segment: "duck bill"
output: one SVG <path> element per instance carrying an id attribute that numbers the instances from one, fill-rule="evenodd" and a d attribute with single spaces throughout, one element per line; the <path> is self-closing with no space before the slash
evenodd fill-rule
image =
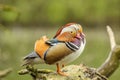
<path id="1" fill-rule="evenodd" d="M 83 39 L 85 37 L 84 33 L 78 33 L 76 36 L 77 39 Z"/>
<path id="2" fill-rule="evenodd" d="M 80 39 L 81 39 L 80 33 L 78 33 L 75 38 Z"/>

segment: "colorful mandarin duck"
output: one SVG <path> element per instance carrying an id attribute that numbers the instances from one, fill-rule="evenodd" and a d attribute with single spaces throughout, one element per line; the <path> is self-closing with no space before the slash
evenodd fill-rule
<path id="1" fill-rule="evenodd" d="M 74 23 L 69 23 L 67 24 L 58 30 L 56 34 L 53 38 L 54 39 L 49 39 L 45 36 L 44 36 L 35 42 L 35 44 L 34 51 L 25 57 L 24 60 L 25 61 L 24 65 L 31 65 L 39 63 L 54 64 L 56 64 L 57 68 L 57 72 L 58 74 L 66 76 L 66 74 L 65 74 L 60 70 L 60 66 L 63 66 L 69 63 L 70 62 L 74 61 L 75 59 L 79 57 L 79 56 L 83 51 L 86 43 L 85 36 L 83 33 L 81 25 Z"/>

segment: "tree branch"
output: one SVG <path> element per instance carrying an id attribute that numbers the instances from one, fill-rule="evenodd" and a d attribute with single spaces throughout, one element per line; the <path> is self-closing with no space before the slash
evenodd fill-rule
<path id="1" fill-rule="evenodd" d="M 113 31 L 112 30 L 110 27 L 111 26 L 105 26 L 107 27 L 107 31 L 110 39 L 111 51 L 116 45 L 116 43 Z"/>
<path id="2" fill-rule="evenodd" d="M 64 73 L 70 75 L 68 76 L 62 76 L 53 71 L 44 69 L 45 70 L 41 69 L 35 69 L 30 67 L 26 69 L 23 69 L 18 72 L 20 75 L 30 74 L 33 78 L 33 80 L 40 80 L 38 79 L 43 80 L 107 80 L 107 78 L 103 76 L 96 72 L 97 71 L 93 68 L 90 68 L 82 64 L 80 65 L 70 65 L 63 68 L 62 70 Z"/>
<path id="3" fill-rule="evenodd" d="M 6 69 L 2 71 L 0 71 L 0 79 L 8 75 L 12 70 L 11 68 L 7 69 Z"/>
<path id="4" fill-rule="evenodd" d="M 115 70 L 119 67 L 120 53 L 120 46 L 118 45 L 116 45 L 114 34 L 112 30 L 109 26 L 107 26 L 107 30 L 109 37 L 110 40 L 111 50 L 107 59 L 106 60 L 97 70 L 99 73 L 107 77 L 111 76 Z"/>

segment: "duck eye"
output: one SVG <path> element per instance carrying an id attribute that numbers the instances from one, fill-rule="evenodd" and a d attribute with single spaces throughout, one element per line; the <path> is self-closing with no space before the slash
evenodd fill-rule
<path id="1" fill-rule="evenodd" d="M 71 35 L 75 36 L 77 34 L 73 31 L 70 31 Z"/>
<path id="2" fill-rule="evenodd" d="M 71 31 L 69 32 L 73 34 L 75 32 Z"/>

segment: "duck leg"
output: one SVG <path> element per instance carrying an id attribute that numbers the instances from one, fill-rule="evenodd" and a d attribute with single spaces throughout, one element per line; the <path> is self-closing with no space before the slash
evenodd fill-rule
<path id="1" fill-rule="evenodd" d="M 69 76 L 61 71 L 59 63 L 56 64 L 57 68 L 57 73 L 63 76 Z"/>

